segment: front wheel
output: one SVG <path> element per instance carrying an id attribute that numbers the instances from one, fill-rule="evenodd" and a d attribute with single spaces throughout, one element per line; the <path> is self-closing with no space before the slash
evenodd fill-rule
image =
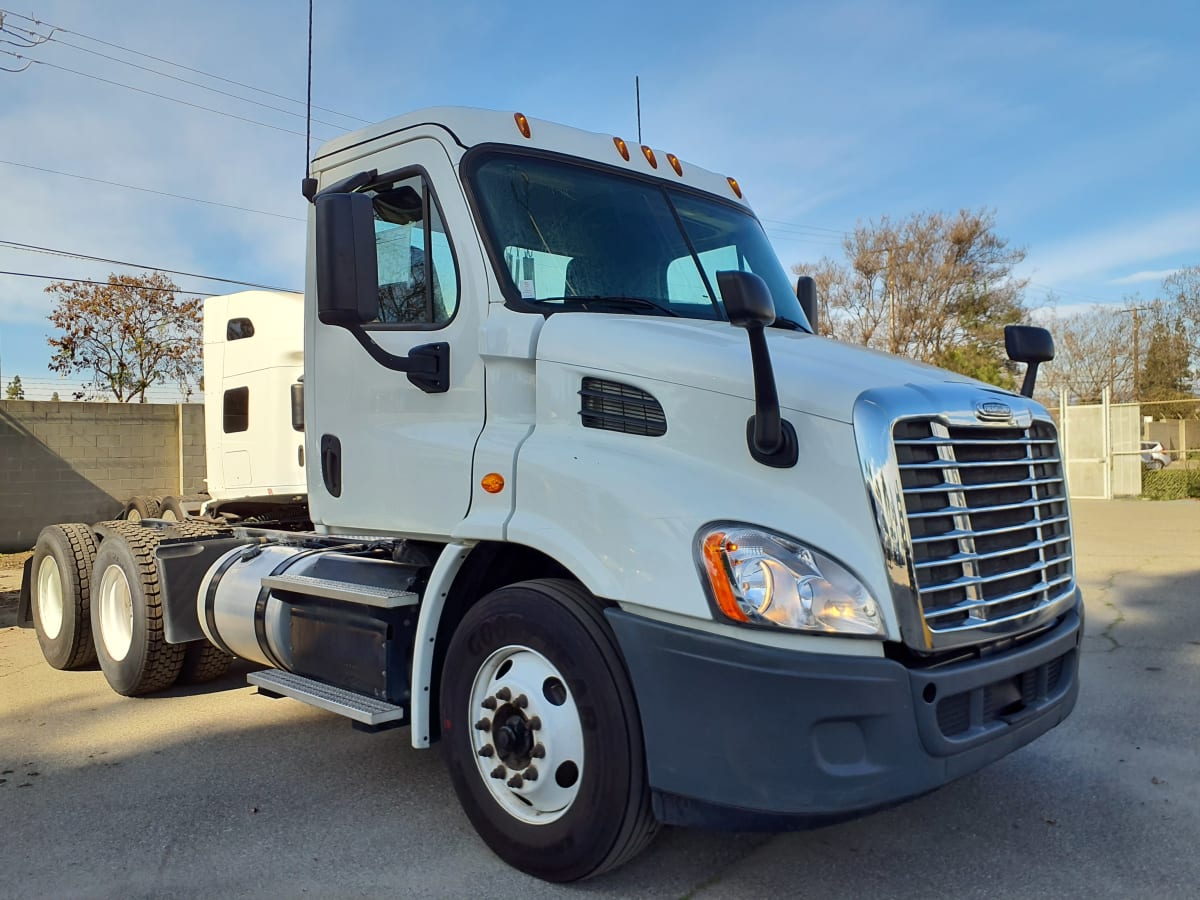
<path id="1" fill-rule="evenodd" d="M 495 853 L 511 865 L 537 877 L 564 882 L 593 876 L 628 861 L 648 843 L 657 828 L 650 806 L 639 716 L 628 673 L 597 601 L 580 586 L 569 581 L 543 580 L 520 583 L 494 591 L 469 610 L 453 636 L 443 669 L 441 701 L 444 752 L 458 797 L 478 833 Z"/>

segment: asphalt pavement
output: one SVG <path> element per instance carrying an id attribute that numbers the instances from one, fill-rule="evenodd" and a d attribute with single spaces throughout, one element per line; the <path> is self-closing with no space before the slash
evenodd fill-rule
<path id="1" fill-rule="evenodd" d="M 582 884 L 560 887 L 533 880 L 499 863 L 476 836 L 459 808 L 437 752 L 412 750 L 406 729 L 369 736 L 355 731 L 342 719 L 289 700 L 266 700 L 245 685 L 246 666 L 214 685 L 134 700 L 112 694 L 99 671 L 57 672 L 43 663 L 32 631 L 11 628 L 12 602 L 0 604 L 0 897 L 522 897 L 776 897 L 1015 898 L 1056 896 L 1190 898 L 1200 895 L 1200 515 L 1199 502 L 1076 501 L 1077 569 L 1088 611 L 1079 706 L 1063 725 L 1011 756 L 922 799 L 844 825 L 782 836 L 732 835 L 666 828 L 642 856 L 618 871 Z"/>

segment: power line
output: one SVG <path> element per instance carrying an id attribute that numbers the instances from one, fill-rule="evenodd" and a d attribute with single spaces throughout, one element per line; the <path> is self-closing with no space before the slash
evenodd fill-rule
<path id="1" fill-rule="evenodd" d="M 57 256 L 73 258 L 153 271 L 163 273 L 267 290 L 297 293 L 302 292 L 279 287 L 220 277 L 194 273 L 77 253 L 75 252 L 0 239 L 0 246 L 31 252 L 45 253 Z"/>
<path id="2" fill-rule="evenodd" d="M 68 42 L 56 37 L 40 35 L 36 32 L 17 28 L 22 32 L 44 38 L 48 41 L 146 72 L 205 90 L 293 117 L 304 118 L 305 114 L 292 111 L 245 97 L 156 69 L 142 65 Z M 317 119 L 312 120 L 317 123 L 341 130 L 345 127 L 339 124 Z"/>
<path id="3" fill-rule="evenodd" d="M 229 78 L 188 66 L 114 43 L 86 34 L 6 10 L 1 11 L 41 27 L 47 27 L 106 46 L 210 78 L 290 102 L 301 104 L 305 101 L 293 98 Z M 370 120 L 336 110 L 313 105 L 314 109 L 335 114 L 365 124 L 370 124 Z"/>
<path id="4" fill-rule="evenodd" d="M 304 133 L 248 117 L 224 111 L 128 84 L 77 70 L 44 60 L 34 59 L 6 50 L 0 50 L 0 52 L 14 57 L 20 60 L 28 60 L 34 64 L 48 67 L 89 79 L 124 88 L 128 90 L 178 103 L 196 109 L 266 128 L 297 136 L 305 136 Z"/>
<path id="5" fill-rule="evenodd" d="M 111 282 L 104 282 L 84 279 L 70 278 L 59 276 L 10 271 L 0 271 L 0 275 L 31 278 L 44 280 L 95 285 L 107 287 L 113 286 Z M 169 289 L 144 286 L 139 286 L 138 289 L 156 292 L 176 294 L 187 294 L 202 297 L 212 297 L 221 295 L 215 293 L 184 290 L 180 289 L 173 290 Z"/>
<path id="6" fill-rule="evenodd" d="M 24 163 L 0 159 L 0 163 L 46 173 L 102 184 L 109 186 L 138 191 L 177 199 L 267 216 L 301 222 L 307 221 L 303 217 L 289 216 L 284 214 L 250 208 L 199 198 L 106 180 L 93 177 L 60 171 Z"/>

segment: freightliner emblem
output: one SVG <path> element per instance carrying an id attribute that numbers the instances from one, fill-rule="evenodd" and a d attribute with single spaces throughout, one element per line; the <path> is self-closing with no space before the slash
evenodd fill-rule
<path id="1" fill-rule="evenodd" d="M 982 401 L 975 404 L 975 409 L 977 418 L 984 421 L 1009 421 L 1012 417 L 1012 409 L 1006 404 L 999 401 Z"/>

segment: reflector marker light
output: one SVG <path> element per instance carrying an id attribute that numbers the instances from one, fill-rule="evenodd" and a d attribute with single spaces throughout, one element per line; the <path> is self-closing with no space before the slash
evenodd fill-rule
<path id="1" fill-rule="evenodd" d="M 641 148 L 642 152 L 652 168 L 656 169 L 658 164 L 654 153 L 652 149 L 646 145 L 642 145 Z"/>
<path id="2" fill-rule="evenodd" d="M 630 158 L 628 147 L 625 141 L 618 137 L 614 137 L 613 140 L 615 147 L 622 157 L 628 162 Z"/>
<path id="3" fill-rule="evenodd" d="M 521 134 L 527 139 L 531 137 L 531 130 L 529 122 L 526 116 L 521 113 L 514 113 L 514 119 Z"/>
<path id="4" fill-rule="evenodd" d="M 498 473 L 489 473 L 482 477 L 481 482 L 481 486 L 485 492 L 493 494 L 498 493 L 503 490 L 505 483 L 503 476 Z"/>
<path id="5" fill-rule="evenodd" d="M 666 157 L 671 166 L 677 174 L 682 177 L 683 173 L 680 161 L 673 153 L 667 153 Z"/>

